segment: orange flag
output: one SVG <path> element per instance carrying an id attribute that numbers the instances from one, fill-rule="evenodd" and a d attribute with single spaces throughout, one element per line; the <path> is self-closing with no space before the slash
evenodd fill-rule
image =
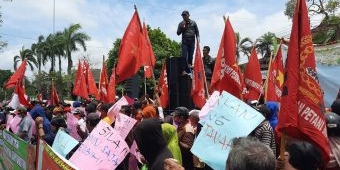
<path id="1" fill-rule="evenodd" d="M 88 91 L 88 94 L 97 97 L 98 93 L 98 89 L 97 89 L 95 81 L 92 73 L 88 63 L 85 61 L 84 60 L 85 78 Z"/>
<path id="2" fill-rule="evenodd" d="M 319 85 L 316 69 L 316 64 L 312 39 L 307 9 L 305 0 L 297 0 L 288 49 L 287 61 L 285 71 L 285 78 L 283 86 L 283 91 L 281 101 L 281 106 L 278 121 L 277 130 L 281 132 L 285 131 L 287 135 L 299 139 L 306 140 L 313 143 L 321 150 L 325 165 L 329 160 L 330 150 L 328 142 L 326 123 L 322 110 L 323 110 L 323 93 Z"/>
<path id="3" fill-rule="evenodd" d="M 280 102 L 281 100 L 282 90 L 284 79 L 283 71 L 284 71 L 282 56 L 281 45 L 280 45 L 277 53 L 275 58 L 274 59 L 271 63 L 269 67 L 268 75 L 265 93 L 265 101 L 271 101 Z"/>
<path id="4" fill-rule="evenodd" d="M 247 101 L 258 100 L 260 95 L 261 95 L 263 89 L 262 76 L 261 72 L 260 65 L 255 48 L 253 48 L 251 52 L 250 58 L 244 73 L 244 81 L 248 91 L 248 93 L 244 96 Z"/>
<path id="5" fill-rule="evenodd" d="M 147 28 L 144 22 L 143 23 L 143 31 L 144 39 L 141 52 L 142 52 L 142 59 L 141 59 L 144 66 L 144 74 L 146 78 L 151 78 L 153 74 L 153 69 L 155 65 L 155 57 L 154 53 L 152 49 L 152 47 L 148 34 Z"/>
<path id="6" fill-rule="evenodd" d="M 54 105 L 58 106 L 59 104 L 59 97 L 57 91 L 53 82 L 52 83 L 51 92 L 51 96 L 50 101 L 51 99 L 51 104 Z"/>
<path id="7" fill-rule="evenodd" d="M 105 103 L 109 102 L 108 101 L 108 80 L 107 76 L 106 67 L 105 59 L 103 56 L 103 60 L 102 67 L 100 77 L 98 92 L 98 98 L 96 99 L 103 101 Z"/>
<path id="8" fill-rule="evenodd" d="M 127 28 L 121 41 L 120 49 L 119 52 L 118 61 L 116 69 L 117 83 L 119 83 L 127 79 L 137 73 L 141 65 L 142 64 L 140 60 L 141 48 L 142 40 L 143 36 L 142 31 L 142 27 L 139 18 L 137 10 L 136 10 Z"/>
<path id="9" fill-rule="evenodd" d="M 169 102 L 169 95 L 168 86 L 166 66 L 165 61 L 162 66 L 162 70 L 160 76 L 158 87 L 159 88 L 161 92 L 160 99 L 160 104 L 162 108 L 166 108 L 168 106 Z"/>
<path id="10" fill-rule="evenodd" d="M 16 86 L 18 82 L 22 82 L 23 80 L 26 69 L 27 62 L 28 61 L 24 60 L 19 67 L 10 78 L 6 84 L 5 87 L 7 89 L 11 88 Z"/>
<path id="11" fill-rule="evenodd" d="M 194 66 L 191 93 L 195 106 L 202 108 L 206 102 L 205 93 L 205 83 L 206 79 L 204 71 L 204 67 L 202 59 L 201 52 L 198 40 L 197 42 L 195 55 Z"/>
<path id="12" fill-rule="evenodd" d="M 244 97 L 242 97 L 243 87 L 244 89 L 243 79 L 238 65 L 236 61 L 236 37 L 234 31 L 228 18 L 225 23 L 225 28 L 222 37 L 216 60 L 211 82 L 210 87 L 210 92 L 215 90 L 221 92 L 224 90 L 237 97 L 241 99 Z"/>
<path id="13" fill-rule="evenodd" d="M 75 77 L 76 82 L 75 82 L 73 90 L 73 94 L 81 97 L 88 100 L 89 99 L 88 94 L 86 83 L 85 77 L 83 69 L 83 67 L 80 61 L 79 60 L 78 69 L 76 75 L 76 79 Z"/>
<path id="14" fill-rule="evenodd" d="M 116 100 L 116 93 L 115 84 L 116 86 L 115 79 L 115 68 L 112 69 L 112 74 L 111 74 L 109 83 L 108 88 L 108 102 L 115 102 Z"/>

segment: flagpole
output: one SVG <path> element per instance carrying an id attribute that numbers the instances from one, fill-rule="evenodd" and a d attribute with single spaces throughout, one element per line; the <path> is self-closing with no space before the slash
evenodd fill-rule
<path id="1" fill-rule="evenodd" d="M 285 161 L 285 147 L 286 137 L 286 133 L 285 129 L 284 129 L 281 134 L 280 147 L 280 155 L 279 159 L 283 161 Z"/>

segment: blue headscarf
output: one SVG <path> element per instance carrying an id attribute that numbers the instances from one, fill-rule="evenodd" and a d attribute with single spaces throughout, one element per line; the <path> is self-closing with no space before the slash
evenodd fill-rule
<path id="1" fill-rule="evenodd" d="M 266 102 L 265 104 L 267 107 L 271 112 L 271 117 L 270 115 L 269 120 L 270 124 L 274 131 L 275 129 L 275 128 L 278 122 L 277 114 L 279 109 L 279 106 L 277 102 Z"/>

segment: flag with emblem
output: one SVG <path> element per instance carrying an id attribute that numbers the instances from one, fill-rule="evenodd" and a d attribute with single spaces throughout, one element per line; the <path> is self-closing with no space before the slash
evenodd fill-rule
<path id="1" fill-rule="evenodd" d="M 265 101 L 271 101 L 280 102 L 282 93 L 282 89 L 284 80 L 283 70 L 284 71 L 282 56 L 281 45 L 280 45 L 276 54 L 276 56 L 271 63 L 270 62 L 266 86 L 265 95 Z"/>
<path id="2" fill-rule="evenodd" d="M 205 93 L 205 87 L 206 79 L 204 71 L 204 67 L 200 50 L 199 42 L 197 41 L 196 45 L 196 49 L 194 63 L 193 75 L 192 84 L 191 95 L 194 103 L 198 108 L 202 108 L 206 102 Z"/>
<path id="3" fill-rule="evenodd" d="M 228 19 L 225 22 L 225 26 L 221 41 L 216 59 L 215 65 L 210 86 L 209 91 L 217 91 L 222 92 L 223 90 L 228 92 L 238 98 L 243 99 L 242 95 L 244 87 L 243 80 L 239 67 L 236 60 L 236 37 L 234 31 L 228 17 Z"/>
<path id="4" fill-rule="evenodd" d="M 323 156 L 324 164 L 326 164 L 330 159 L 330 150 L 328 142 L 327 130 L 325 118 L 323 112 L 323 92 L 319 84 L 318 80 L 314 50 L 307 9 L 305 0 L 297 0 L 293 20 L 292 29 L 289 42 L 287 58 L 284 76 L 283 90 L 282 94 L 280 112 L 278 118 L 277 130 L 280 132 L 285 132 L 289 136 L 298 139 L 309 141 L 319 148 Z"/>
<path id="5" fill-rule="evenodd" d="M 118 57 L 118 61 L 116 69 L 116 77 L 117 75 L 116 83 L 119 83 L 129 78 L 137 73 L 142 64 L 140 57 L 141 51 L 141 47 L 143 40 L 142 26 L 141 25 L 137 10 L 135 10 L 135 12 L 125 32 L 121 41 L 119 53 Z"/>

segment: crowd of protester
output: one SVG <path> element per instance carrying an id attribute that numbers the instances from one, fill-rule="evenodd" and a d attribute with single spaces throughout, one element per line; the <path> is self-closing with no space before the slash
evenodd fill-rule
<path id="1" fill-rule="evenodd" d="M 168 114 L 163 114 L 156 102 L 144 98 L 140 100 L 135 99 L 128 105 L 123 105 L 120 110 L 121 113 L 136 119 L 137 122 L 125 140 L 130 147 L 135 140 L 142 156 L 139 162 L 135 155 L 129 154 L 127 156 L 117 169 L 148 169 L 152 170 L 169 169 L 193 169 L 198 170 L 213 169 L 190 151 L 202 127 L 199 121 L 199 114 L 200 110 L 190 110 L 185 107 L 177 107 Z M 336 99 L 333 103 L 330 109 L 325 114 L 330 147 L 331 147 L 331 161 L 328 163 L 323 162 L 321 152 L 311 143 L 287 137 L 287 144 L 284 157 L 280 156 L 279 146 L 275 129 L 277 122 L 277 118 L 279 107 L 277 103 L 273 102 L 249 104 L 264 116 L 265 120 L 260 124 L 246 137 L 235 138 L 230 153 L 226 162 L 226 169 L 233 170 L 272 170 L 276 169 L 319 170 L 324 169 L 333 170 L 340 169 L 340 99 Z M 9 107 L 4 106 L 1 108 L 0 117 L 1 129 L 6 129 L 13 132 L 22 139 L 30 143 L 35 144 L 38 137 L 44 139 L 46 143 L 52 146 L 58 130 L 63 130 L 82 143 L 101 120 L 102 120 L 114 127 L 115 123 L 115 119 L 108 117 L 107 113 L 114 103 L 99 103 L 95 101 L 84 103 L 75 100 L 72 104 L 60 103 L 60 106 L 52 106 L 40 101 L 32 101 L 33 108 L 29 109 L 22 106 L 17 107 L 15 110 Z M 16 115 L 21 118 L 19 128 L 14 131 L 9 125 Z M 77 147 L 65 157 L 69 159 L 77 148 Z M 75 121 L 69 121 L 69 117 L 73 117 Z M 76 127 L 72 132 L 71 126 Z M 33 129 L 37 129 L 35 133 Z"/>

